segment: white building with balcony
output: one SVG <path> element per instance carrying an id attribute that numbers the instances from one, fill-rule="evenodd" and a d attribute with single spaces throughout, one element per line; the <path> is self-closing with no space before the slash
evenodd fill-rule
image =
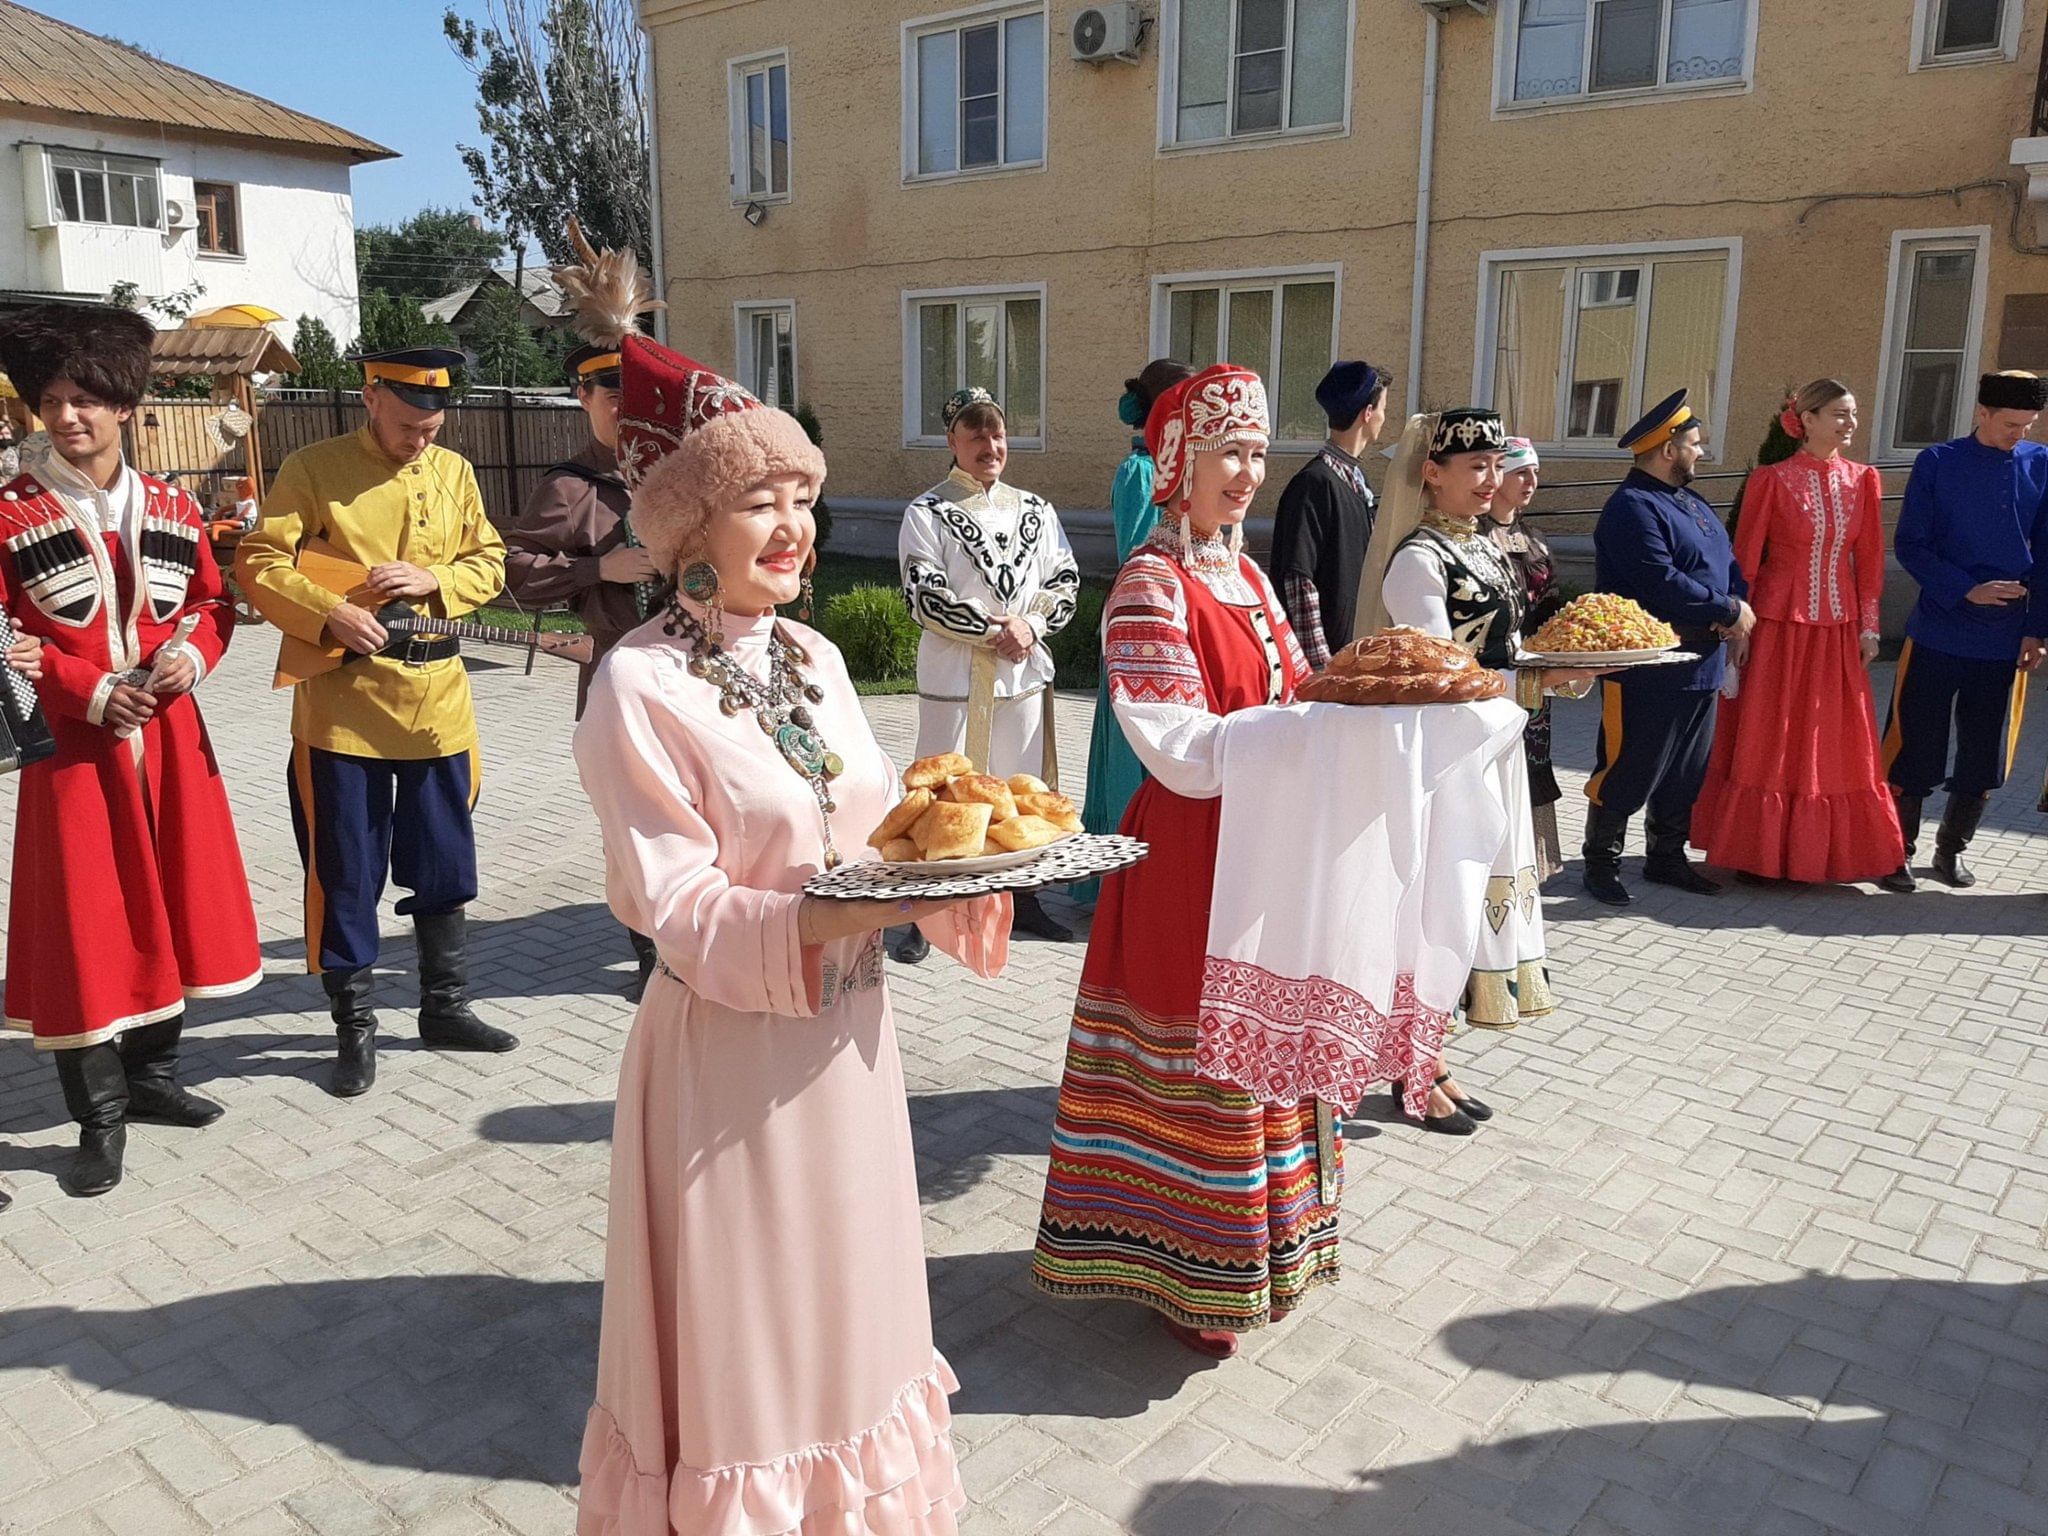
<path id="1" fill-rule="evenodd" d="M 0 54 L 0 307 L 51 298 L 98 299 L 131 283 L 159 325 L 168 322 L 151 302 L 182 294 L 196 310 L 237 302 L 265 306 L 286 317 L 275 326 L 287 342 L 300 316 L 316 316 L 345 345 L 359 329 L 351 172 L 356 164 L 395 157 L 393 152 L 349 131 L 2 0 L 0 26 L 11 46 Z"/>

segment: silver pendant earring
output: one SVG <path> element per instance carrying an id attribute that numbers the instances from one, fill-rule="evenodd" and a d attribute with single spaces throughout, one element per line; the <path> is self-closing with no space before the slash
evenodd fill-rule
<path id="1" fill-rule="evenodd" d="M 1179 535 L 1184 560 L 1192 560 L 1194 552 L 1190 519 L 1187 512 L 1183 510 L 1179 522 Z"/>

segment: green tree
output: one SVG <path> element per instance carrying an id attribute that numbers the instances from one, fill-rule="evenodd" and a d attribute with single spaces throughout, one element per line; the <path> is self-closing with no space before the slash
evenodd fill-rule
<path id="1" fill-rule="evenodd" d="M 372 225 L 357 230 L 356 241 L 359 288 L 366 294 L 373 289 L 418 300 L 437 299 L 485 276 L 506 254 L 504 234 L 484 226 L 474 215 L 455 209 L 427 207 L 395 225 Z"/>
<path id="2" fill-rule="evenodd" d="M 488 147 L 460 146 L 477 191 L 477 203 L 515 239 L 536 238 L 552 263 L 572 260 L 564 228 L 568 214 L 577 214 L 593 242 L 650 256 L 649 119 L 642 83 L 643 48 L 634 0 L 471 0 L 482 12 L 481 24 L 451 7 L 444 14 L 444 34 L 478 82 L 478 120 Z"/>
<path id="3" fill-rule="evenodd" d="M 427 320 L 416 297 L 375 288 L 362 291 L 360 307 L 360 332 L 351 350 L 374 352 L 399 348 L 434 345 L 447 346 L 459 345 L 454 333 L 446 323 Z"/>
<path id="4" fill-rule="evenodd" d="M 358 387 L 361 376 L 354 366 L 343 362 L 339 345 L 329 328 L 318 317 L 302 316 L 295 326 L 292 350 L 301 365 L 301 372 L 292 382 L 299 387 L 321 389 Z"/>
<path id="5" fill-rule="evenodd" d="M 479 298 L 463 338 L 479 360 L 469 375 L 472 383 L 509 387 L 559 385 L 563 382 L 564 346 L 559 332 L 534 332 L 528 325 L 523 306 L 511 287 L 493 282 Z"/>

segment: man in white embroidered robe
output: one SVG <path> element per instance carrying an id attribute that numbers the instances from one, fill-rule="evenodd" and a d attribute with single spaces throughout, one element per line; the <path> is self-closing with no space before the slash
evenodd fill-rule
<path id="1" fill-rule="evenodd" d="M 911 611 L 923 629 L 918 658 L 919 724 L 917 756 L 966 751 L 976 658 L 993 660 L 994 706 L 984 770 L 1003 778 L 1021 772 L 1048 777 L 1054 662 L 1045 642 L 1073 619 L 1080 585 L 1079 568 L 1051 503 L 1002 481 L 1007 461 L 1006 425 L 1001 409 L 986 391 L 968 388 L 948 399 L 943 414 L 955 467 L 945 480 L 910 504 L 902 518 L 898 558 Z M 1015 927 L 1057 942 L 1073 937 L 1024 892 L 1017 899 Z M 907 964 L 923 958 L 923 946 L 914 927 L 891 950 Z"/>

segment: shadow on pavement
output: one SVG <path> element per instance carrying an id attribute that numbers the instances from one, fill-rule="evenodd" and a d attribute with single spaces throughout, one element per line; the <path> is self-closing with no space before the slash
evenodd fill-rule
<path id="1" fill-rule="evenodd" d="M 488 1141 L 512 1144 L 543 1145 L 593 1144 L 611 1140 L 614 1108 L 612 1101 L 582 1101 L 573 1103 L 516 1106 L 490 1112 L 478 1122 L 478 1133 Z"/>
<path id="2" fill-rule="evenodd" d="M 574 1484 L 584 1417 L 594 1388 L 600 1285 L 596 1282 L 541 1282 L 494 1275 L 460 1274 L 282 1284 L 224 1291 L 135 1311 L 29 1307 L 9 1311 L 0 1330 L 0 1367 L 54 1369 L 89 1387 L 257 1423 L 290 1424 L 354 1460 L 476 1477 Z"/>

